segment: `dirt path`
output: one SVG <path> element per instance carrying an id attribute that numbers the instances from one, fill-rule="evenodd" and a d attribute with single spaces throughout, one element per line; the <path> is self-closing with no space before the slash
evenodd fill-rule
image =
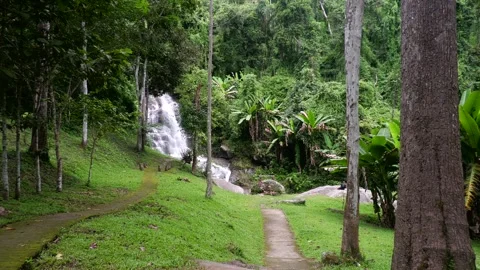
<path id="1" fill-rule="evenodd" d="M 155 175 L 156 173 L 154 169 L 147 169 L 144 174 L 141 187 L 133 193 L 108 204 L 100 205 L 95 208 L 79 212 L 67 213 L 63 213 L 39 217 L 33 220 L 26 221 L 10 224 L 6 227 L 0 230 L 0 269 L 4 270 L 11 269 L 19 269 L 27 259 L 34 256 L 42 249 L 44 245 L 53 240 L 62 228 L 73 224 L 88 217 L 106 214 L 126 209 L 129 205 L 140 201 L 150 194 L 156 191 L 157 183 Z"/>
<path id="2" fill-rule="evenodd" d="M 310 268 L 308 261 L 298 252 L 293 234 L 290 229 L 289 225 L 282 210 L 276 209 L 262 209 L 262 213 L 264 218 L 264 229 L 267 247 L 267 252 L 265 260 L 268 269 L 283 270 L 304 270 Z"/>

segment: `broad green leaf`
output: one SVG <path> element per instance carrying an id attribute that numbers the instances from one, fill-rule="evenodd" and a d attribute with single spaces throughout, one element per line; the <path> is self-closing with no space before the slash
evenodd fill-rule
<path id="1" fill-rule="evenodd" d="M 471 91 L 472 90 L 467 89 L 469 90 L 467 90 L 463 92 L 460 100 L 460 104 L 459 104 L 460 106 L 464 106 L 465 103 L 467 98 L 469 95 Z"/>
<path id="2" fill-rule="evenodd" d="M 346 158 L 342 158 L 344 159 L 332 159 L 330 160 L 330 164 L 335 165 L 343 166 L 347 166 L 348 165 L 347 162 Z"/>
<path id="3" fill-rule="evenodd" d="M 385 136 L 375 136 L 372 138 L 372 142 L 370 147 L 375 146 L 373 145 L 384 146 L 386 144 L 387 140 Z"/>
<path id="4" fill-rule="evenodd" d="M 386 138 L 390 138 L 390 132 L 388 128 L 381 128 L 378 133 L 377 136 L 382 136 Z"/>
<path id="5" fill-rule="evenodd" d="M 465 111 L 464 107 L 460 106 L 462 107 L 459 107 L 459 117 L 461 128 L 465 131 L 467 138 L 469 146 L 475 149 L 478 149 L 478 144 L 480 136 L 480 131 L 478 126 L 475 120 Z"/>
<path id="6" fill-rule="evenodd" d="M 359 143 L 359 154 L 361 155 L 365 155 L 367 153 L 368 145 L 362 140 L 360 140 Z"/>
<path id="7" fill-rule="evenodd" d="M 476 114 L 480 109 L 480 91 L 472 91 L 467 97 L 464 105 L 463 106 L 465 112 L 471 115 L 476 115 Z"/>
<path id="8" fill-rule="evenodd" d="M 383 145 L 372 144 L 370 147 L 369 151 L 373 157 L 378 160 L 382 159 L 387 150 Z"/>
<path id="9" fill-rule="evenodd" d="M 393 139 L 395 147 L 398 148 L 400 148 L 400 128 L 398 124 L 392 121 L 388 123 L 388 125 L 392 139 Z"/>

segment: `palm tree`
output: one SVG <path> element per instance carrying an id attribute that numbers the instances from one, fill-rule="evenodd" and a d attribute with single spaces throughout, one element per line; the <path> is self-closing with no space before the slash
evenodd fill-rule
<path id="1" fill-rule="evenodd" d="M 319 149 L 318 145 L 316 145 L 316 135 L 321 132 L 329 129 L 326 124 L 334 119 L 329 116 L 325 116 L 321 114 L 316 115 L 312 110 L 306 110 L 308 111 L 303 111 L 294 116 L 302 122 L 302 126 L 297 134 L 302 134 L 301 138 L 304 142 L 308 148 L 310 157 L 310 165 L 313 166 L 315 165 L 315 156 L 314 158 L 315 150 Z"/>

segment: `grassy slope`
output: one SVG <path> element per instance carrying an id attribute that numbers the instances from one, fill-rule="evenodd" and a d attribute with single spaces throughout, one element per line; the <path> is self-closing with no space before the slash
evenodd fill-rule
<path id="1" fill-rule="evenodd" d="M 22 147 L 24 151 L 22 155 L 22 196 L 20 201 L 12 200 L 6 201 L 0 200 L 0 206 L 5 208 L 12 213 L 0 219 L 0 227 L 13 222 L 28 219 L 33 217 L 52 213 L 76 211 L 90 207 L 97 204 L 111 201 L 139 187 L 143 173 L 137 169 L 137 164 L 140 160 L 149 159 L 159 159 L 160 155 L 151 153 L 140 157 L 133 149 L 134 142 L 125 139 L 113 138 L 109 140 L 102 140 L 97 149 L 94 161 L 91 187 L 85 186 L 88 173 L 89 159 L 89 147 L 85 150 L 79 147 L 81 138 L 65 132 L 62 135 L 62 153 L 64 161 L 64 191 L 60 193 L 55 192 L 56 171 L 54 167 L 55 161 L 55 155 L 52 148 L 50 152 L 50 163 L 42 164 L 43 191 L 40 195 L 35 193 L 34 163 L 32 158 L 26 151 L 28 147 L 28 134 L 22 141 Z M 9 163 L 11 196 L 13 197 L 14 184 L 16 171 L 14 157 L 14 141 L 10 139 L 9 148 Z M 9 138 L 15 138 L 11 133 Z"/>
<path id="2" fill-rule="evenodd" d="M 93 219 L 82 222 L 64 231 L 59 242 L 50 244 L 48 249 L 42 252 L 36 264 L 43 269 L 73 268 L 78 269 L 114 269 L 173 268 L 193 266 L 193 259 L 202 259 L 222 262 L 227 261 L 238 260 L 253 264 L 262 264 L 264 252 L 264 242 L 261 216 L 258 205 L 258 198 L 229 193 L 215 188 L 215 198 L 207 201 L 204 197 L 205 181 L 188 173 L 174 170 L 160 174 L 160 180 L 157 194 L 123 212 Z M 178 177 L 188 177 L 191 182 L 177 181 Z M 98 244 L 96 249 L 89 248 L 92 243 Z M 62 254 L 63 260 L 55 259 L 58 254 Z"/>
<path id="3" fill-rule="evenodd" d="M 339 254 L 341 243 L 343 219 L 343 213 L 340 212 L 343 209 L 342 200 L 328 198 L 321 196 L 317 196 L 308 198 L 306 207 L 287 205 L 280 205 L 286 214 L 290 224 L 296 236 L 298 245 L 303 254 L 307 257 L 317 259 L 321 258 L 323 252 L 331 251 Z M 381 228 L 375 225 L 361 221 L 360 226 L 360 248 L 366 260 L 363 266 L 369 269 L 377 269 L 379 270 L 390 269 L 394 234 L 393 230 Z M 368 204 L 362 204 L 360 210 L 363 218 L 372 219 L 372 206 Z M 474 250 L 477 256 L 477 268 L 480 268 L 480 241 L 473 241 Z M 329 266 L 324 269 L 360 269 L 355 266 Z"/>

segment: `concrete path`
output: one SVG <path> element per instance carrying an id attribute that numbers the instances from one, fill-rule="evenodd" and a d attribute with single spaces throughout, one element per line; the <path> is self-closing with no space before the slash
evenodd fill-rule
<path id="1" fill-rule="evenodd" d="M 200 269 L 211 270 L 246 270 L 250 269 L 273 270 L 306 270 L 311 269 L 309 262 L 298 252 L 293 234 L 290 229 L 289 225 L 282 210 L 276 209 L 262 209 L 262 213 L 264 220 L 264 226 L 265 240 L 267 248 L 267 253 L 265 259 L 266 267 L 252 266 L 242 266 L 205 261 L 198 261 Z"/>
<path id="2" fill-rule="evenodd" d="M 125 197 L 108 204 L 104 204 L 88 210 L 70 213 L 63 213 L 39 217 L 33 220 L 10 224 L 0 230 L 0 269 L 4 270 L 15 269 L 19 269 L 27 259 L 36 255 L 48 242 L 52 241 L 62 228 L 69 226 L 79 221 L 89 217 L 107 214 L 126 209 L 130 205 L 140 201 L 152 193 L 156 191 L 157 183 L 155 175 L 156 173 L 154 169 L 147 169 L 144 174 L 142 184 L 140 189 Z"/>
<path id="3" fill-rule="evenodd" d="M 310 269 L 310 266 L 307 260 L 298 252 L 293 234 L 290 229 L 289 225 L 282 210 L 276 209 L 262 209 L 262 213 L 264 218 L 264 230 L 267 248 L 267 252 L 265 262 L 268 269 L 281 270 L 299 270 Z"/>

